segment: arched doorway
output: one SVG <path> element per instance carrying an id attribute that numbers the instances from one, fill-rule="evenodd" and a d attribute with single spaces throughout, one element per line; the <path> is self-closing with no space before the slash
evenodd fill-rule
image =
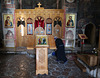
<path id="1" fill-rule="evenodd" d="M 86 25 L 85 29 L 85 33 L 88 38 L 88 39 L 85 40 L 85 44 L 89 44 L 93 46 L 95 46 L 95 42 L 96 34 L 96 28 L 94 24 L 90 23 Z"/>

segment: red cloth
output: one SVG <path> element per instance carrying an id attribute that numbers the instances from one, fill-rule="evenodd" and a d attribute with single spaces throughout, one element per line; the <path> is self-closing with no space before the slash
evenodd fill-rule
<path id="1" fill-rule="evenodd" d="M 6 27 L 8 23 L 8 22 L 6 19 L 5 24 Z"/>
<path id="2" fill-rule="evenodd" d="M 37 20 L 35 20 L 35 30 L 38 26 L 39 28 L 39 23 L 41 28 L 42 27 L 44 30 L 44 20 L 41 20 L 41 18 Z"/>

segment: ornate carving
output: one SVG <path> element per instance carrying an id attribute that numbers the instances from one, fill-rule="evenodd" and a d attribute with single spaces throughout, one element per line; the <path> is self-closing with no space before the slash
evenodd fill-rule
<path id="1" fill-rule="evenodd" d="M 27 23 L 31 23 L 32 25 L 33 21 L 32 18 L 28 18 L 27 21 Z"/>
<path id="2" fill-rule="evenodd" d="M 47 24 L 51 24 L 52 23 L 52 19 L 51 18 L 47 18 L 46 22 Z"/>
<path id="3" fill-rule="evenodd" d="M 39 53 L 39 61 L 42 65 L 45 61 L 45 50 L 41 48 L 41 49 L 38 51 L 42 53 Z"/>
<path id="4" fill-rule="evenodd" d="M 61 23 L 62 18 L 58 17 L 57 16 L 54 20 L 54 28 L 57 24 L 61 26 L 62 26 L 62 21 Z"/>

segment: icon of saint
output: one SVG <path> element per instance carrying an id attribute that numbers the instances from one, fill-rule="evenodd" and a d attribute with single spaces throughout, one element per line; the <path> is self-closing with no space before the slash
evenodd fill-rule
<path id="1" fill-rule="evenodd" d="M 12 27 L 12 23 L 10 19 L 10 16 L 7 16 L 5 22 L 5 27 L 9 26 Z"/>
<path id="2" fill-rule="evenodd" d="M 74 26 L 74 23 L 72 19 L 72 15 L 71 17 L 70 15 L 67 23 L 67 26 Z"/>
<path id="3" fill-rule="evenodd" d="M 42 39 L 43 44 L 46 44 L 46 38 L 44 36 Z"/>
<path id="4" fill-rule="evenodd" d="M 38 44 L 41 44 L 41 37 L 39 37 L 38 42 Z"/>
<path id="5" fill-rule="evenodd" d="M 29 30 L 28 28 L 29 32 L 30 33 L 31 33 L 31 29 L 32 29 L 31 25 L 29 25 Z"/>

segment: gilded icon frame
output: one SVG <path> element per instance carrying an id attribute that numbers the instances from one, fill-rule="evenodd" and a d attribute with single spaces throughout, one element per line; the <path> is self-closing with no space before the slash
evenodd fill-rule
<path id="1" fill-rule="evenodd" d="M 13 28 L 13 14 L 3 14 L 3 20 L 4 28 Z M 9 22 L 8 20 L 9 17 Z"/>
<path id="2" fill-rule="evenodd" d="M 36 46 L 48 46 L 48 36 L 46 35 L 36 35 Z"/>

